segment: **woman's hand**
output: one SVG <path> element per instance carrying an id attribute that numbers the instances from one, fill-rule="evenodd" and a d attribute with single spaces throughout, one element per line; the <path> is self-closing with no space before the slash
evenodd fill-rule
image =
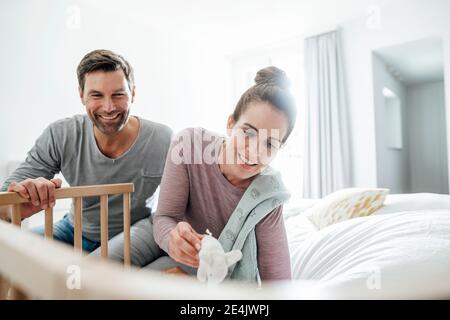
<path id="1" fill-rule="evenodd" d="M 170 232 L 169 237 L 169 256 L 176 261 L 187 265 L 196 268 L 199 266 L 199 260 L 198 253 L 201 247 L 201 241 L 204 236 L 199 234 L 193 229 L 189 223 L 185 222 L 179 222 L 175 228 Z"/>
<path id="2" fill-rule="evenodd" d="M 188 276 L 190 275 L 181 268 L 177 266 L 178 267 L 175 267 L 163 270 L 161 273 L 164 275 L 171 275 L 184 276 Z"/>

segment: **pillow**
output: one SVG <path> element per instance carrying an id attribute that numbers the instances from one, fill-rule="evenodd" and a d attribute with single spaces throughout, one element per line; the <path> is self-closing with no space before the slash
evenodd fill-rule
<path id="1" fill-rule="evenodd" d="M 409 211 L 423 210 L 446 209 L 450 210 L 450 195 L 446 194 L 422 193 L 415 193 L 411 194 L 395 194 L 387 195 L 383 207 L 375 212 L 376 215 L 383 214 L 388 214 L 396 212 Z"/>
<path id="2" fill-rule="evenodd" d="M 318 230 L 314 224 L 303 214 L 298 215 L 290 218 L 285 221 L 285 225 L 289 251 L 290 252 L 291 270 L 293 270 L 294 262 L 299 261 L 298 255 L 302 255 L 304 250 L 304 246 L 308 239 L 313 235 L 318 233 Z"/>
<path id="3" fill-rule="evenodd" d="M 309 209 L 305 211 L 305 214 L 318 229 L 322 229 L 330 225 L 346 220 L 357 217 L 361 217 L 370 215 L 382 206 L 389 189 L 379 188 L 348 188 L 334 192 L 323 198 L 315 205 Z"/>
<path id="4" fill-rule="evenodd" d="M 318 231 L 318 229 L 305 215 L 301 214 L 288 219 L 285 222 L 285 226 L 289 247 L 293 248 L 298 246 L 302 244 L 306 239 L 314 233 Z"/>
<path id="5" fill-rule="evenodd" d="M 298 216 L 311 207 L 316 204 L 320 201 L 320 199 L 316 199 L 294 198 L 290 198 L 289 201 L 283 204 L 283 216 L 285 220 L 287 220 L 292 217 Z"/>

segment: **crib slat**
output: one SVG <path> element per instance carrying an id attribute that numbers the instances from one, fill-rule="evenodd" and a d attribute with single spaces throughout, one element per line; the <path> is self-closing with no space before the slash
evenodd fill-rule
<path id="1" fill-rule="evenodd" d="M 12 207 L 11 215 L 11 220 L 12 224 L 19 226 L 21 226 L 21 204 L 14 204 L 10 206 Z"/>
<path id="2" fill-rule="evenodd" d="M 52 207 L 48 207 L 45 211 L 45 238 L 48 239 L 53 239 L 53 209 Z"/>
<path id="3" fill-rule="evenodd" d="M 0 300 L 6 300 L 8 296 L 8 292 L 10 287 L 9 281 L 6 279 L 0 274 Z"/>
<path id="4" fill-rule="evenodd" d="M 131 200 L 130 197 L 130 193 L 124 193 L 123 196 L 123 213 L 124 235 L 124 263 L 125 267 L 129 267 L 131 263 L 130 246 L 131 239 L 130 238 L 130 229 L 131 223 L 130 208 L 130 204 Z"/>
<path id="5" fill-rule="evenodd" d="M 108 195 L 102 195 L 100 198 L 100 209 L 101 215 L 100 219 L 101 229 L 101 257 L 105 260 L 108 256 Z"/>
<path id="6" fill-rule="evenodd" d="M 75 215 L 74 218 L 74 247 L 75 251 L 80 251 L 78 252 L 82 253 L 82 197 L 75 197 L 74 200 Z"/>
<path id="7" fill-rule="evenodd" d="M 16 286 L 15 286 L 11 284 L 10 288 L 9 289 L 9 294 L 8 299 L 11 300 L 29 300 L 29 298 L 25 292 Z"/>

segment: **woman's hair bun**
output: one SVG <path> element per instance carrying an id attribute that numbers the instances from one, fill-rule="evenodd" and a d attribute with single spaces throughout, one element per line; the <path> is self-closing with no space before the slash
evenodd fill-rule
<path id="1" fill-rule="evenodd" d="M 257 86 L 263 84 L 277 86 L 283 89 L 288 89 L 290 86 L 290 82 L 285 72 L 282 70 L 274 66 L 270 66 L 265 68 L 258 71 L 254 80 Z"/>

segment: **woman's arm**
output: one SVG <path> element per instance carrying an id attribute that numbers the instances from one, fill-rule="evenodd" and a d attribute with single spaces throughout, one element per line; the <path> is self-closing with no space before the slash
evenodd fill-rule
<path id="1" fill-rule="evenodd" d="M 261 280 L 287 280 L 291 279 L 291 270 L 290 257 L 285 227 L 282 212 L 283 208 L 280 206 L 267 215 L 265 218 L 258 223 L 255 230 L 256 234 L 258 250 L 258 263 Z"/>
<path id="2" fill-rule="evenodd" d="M 157 210 L 153 219 L 153 226 L 155 242 L 175 260 L 194 267 L 198 265 L 198 253 L 202 236 L 196 233 L 190 225 L 184 221 L 185 212 L 188 204 L 189 196 L 189 177 L 186 164 L 179 159 L 174 157 L 178 155 L 178 141 L 174 140 L 169 149 L 162 179 L 160 186 L 160 191 Z"/>
<path id="3" fill-rule="evenodd" d="M 173 158 L 177 149 L 178 142 L 175 138 L 170 145 L 166 159 L 164 170 L 160 186 L 160 190 L 157 209 L 153 219 L 155 240 L 164 251 L 168 252 L 169 233 L 175 228 L 178 223 L 184 220 L 184 215 L 187 207 L 189 194 L 189 179 L 187 169 L 187 165 L 183 162 L 177 161 Z"/>

